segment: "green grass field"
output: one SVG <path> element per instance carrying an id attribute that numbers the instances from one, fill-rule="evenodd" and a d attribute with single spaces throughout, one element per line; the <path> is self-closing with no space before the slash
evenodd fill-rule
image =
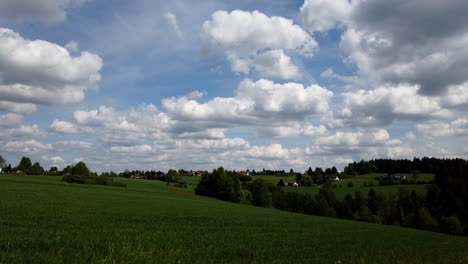
<path id="1" fill-rule="evenodd" d="M 384 173 L 369 173 L 371 174 L 360 175 L 352 178 L 355 179 L 373 179 L 376 177 L 386 176 L 388 174 Z M 430 182 L 428 181 L 433 181 L 435 176 L 434 174 L 418 174 L 416 180 L 421 181 L 425 181 Z M 399 173 L 397 174 L 404 175 L 405 175 L 408 180 L 412 180 L 414 179 L 412 174 L 404 173 Z"/>
<path id="2" fill-rule="evenodd" d="M 224 202 L 209 198 L 195 196 L 190 189 L 180 189 L 167 186 L 164 182 L 140 180 L 115 179 L 128 184 L 128 188 L 67 184 L 60 182 L 60 177 L 9 175 L 0 174 L 0 263 L 468 263 L 468 238 L 403 228 L 311 216 Z"/>

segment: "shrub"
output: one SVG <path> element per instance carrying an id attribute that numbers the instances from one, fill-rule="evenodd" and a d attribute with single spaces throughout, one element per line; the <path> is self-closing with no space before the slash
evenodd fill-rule
<path id="1" fill-rule="evenodd" d="M 463 229 L 459 219 L 455 216 L 452 216 L 448 217 L 443 217 L 441 218 L 439 223 L 440 229 L 443 232 L 451 234 L 461 234 L 463 233 Z"/>

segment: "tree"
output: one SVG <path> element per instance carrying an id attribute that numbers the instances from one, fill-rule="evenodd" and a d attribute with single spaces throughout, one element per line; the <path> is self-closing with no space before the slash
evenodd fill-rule
<path id="1" fill-rule="evenodd" d="M 88 175 L 90 174 L 90 170 L 89 170 L 84 162 L 81 161 L 76 164 L 76 165 L 71 168 L 71 174 L 76 175 Z"/>
<path id="2" fill-rule="evenodd" d="M 22 158 L 18 166 L 17 165 L 17 170 L 19 170 L 25 172 L 29 170 L 32 166 L 32 165 L 31 161 L 29 157 L 22 157 Z"/>
<path id="3" fill-rule="evenodd" d="M 6 161 L 3 157 L 3 156 L 0 155 L 0 168 L 1 168 L 5 167 L 6 163 Z"/>
<path id="4" fill-rule="evenodd" d="M 28 171 L 29 174 L 42 175 L 44 174 L 44 170 L 41 166 L 39 162 L 35 162 L 33 165 Z"/>
<path id="5" fill-rule="evenodd" d="M 252 182 L 251 187 L 252 198 L 252 202 L 255 206 L 270 207 L 272 204 L 272 194 L 269 189 L 269 183 L 263 179 L 257 179 Z"/>
<path id="6" fill-rule="evenodd" d="M 277 184 L 277 186 L 281 187 L 285 185 L 283 178 L 282 180 L 281 178 Z"/>
<path id="7" fill-rule="evenodd" d="M 462 226 L 459 220 L 456 216 L 452 216 L 448 217 L 442 217 L 440 221 L 440 227 L 441 231 L 446 233 L 453 234 L 462 234 L 463 230 Z"/>

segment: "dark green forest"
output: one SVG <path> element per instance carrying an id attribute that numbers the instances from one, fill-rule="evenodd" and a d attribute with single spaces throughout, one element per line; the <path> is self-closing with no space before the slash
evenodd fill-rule
<path id="1" fill-rule="evenodd" d="M 368 162 L 363 161 L 350 164 L 345 168 L 345 172 L 354 175 L 376 172 L 409 172 L 417 170 L 427 173 L 436 173 L 434 184 L 429 185 L 425 196 L 419 195 L 414 191 L 409 191 L 402 189 L 396 194 L 391 193 L 387 194 L 370 189 L 368 193 L 355 192 L 347 194 L 343 200 L 337 200 L 333 191 L 332 184 L 328 183 L 322 185 L 319 194 L 315 195 L 283 191 L 280 187 L 260 178 L 252 181 L 250 177 L 241 176 L 235 172 L 227 171 L 222 168 L 215 169 L 211 173 L 205 172 L 195 190 L 195 194 L 213 197 L 227 201 L 245 203 L 263 207 L 268 207 L 300 213 L 399 226 L 460 235 L 468 235 L 468 212 L 466 208 L 468 201 L 468 161 L 463 159 L 446 159 L 424 158 L 411 161 L 405 160 L 372 160 Z"/>

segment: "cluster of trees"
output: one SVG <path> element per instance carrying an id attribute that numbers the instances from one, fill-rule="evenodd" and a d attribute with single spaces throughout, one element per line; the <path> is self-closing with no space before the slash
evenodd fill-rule
<path id="1" fill-rule="evenodd" d="M 195 193 L 198 195 L 213 197 L 223 200 L 233 202 L 239 202 L 246 198 L 245 192 L 243 192 L 238 174 L 234 172 L 224 170 L 221 166 L 220 168 L 213 170 L 212 173 L 205 173 L 203 174 L 199 183 L 195 189 Z"/>
<path id="2" fill-rule="evenodd" d="M 2 167 L 2 172 L 7 173 L 13 173 L 20 172 L 25 174 L 38 175 L 42 175 L 47 174 L 50 172 L 46 172 L 39 162 L 36 162 L 32 163 L 30 158 L 28 157 L 22 157 L 21 161 L 20 162 L 17 167 L 12 167 L 11 164 L 4 166 L 6 162 L 4 158 L 0 156 L 0 167 Z"/>
<path id="3" fill-rule="evenodd" d="M 323 184 L 327 182 L 330 177 L 340 175 L 336 168 L 337 167 L 327 168 L 324 171 L 322 168 L 316 167 L 314 171 L 310 166 L 307 171 L 306 171 L 304 175 L 297 175 L 296 178 L 296 182 L 297 182 L 302 186 L 311 186 L 314 184 Z"/>
<path id="4" fill-rule="evenodd" d="M 259 176 L 263 175 L 276 176 L 286 176 L 295 175 L 295 173 L 293 169 L 290 169 L 289 173 L 284 170 L 271 170 L 267 169 L 267 170 L 263 168 L 261 171 L 257 171 L 253 170 L 250 172 L 250 175 Z"/>
<path id="5" fill-rule="evenodd" d="M 30 157 L 24 157 L 23 156 L 17 167 L 12 167 L 11 164 L 5 166 L 6 161 L 0 154 L 0 167 L 3 167 L 1 172 L 8 173 L 19 173 L 34 175 L 52 175 L 63 176 L 62 181 L 70 183 L 90 184 L 105 185 L 115 186 L 122 187 L 126 187 L 126 184 L 115 182 L 112 179 L 113 173 L 107 173 L 100 176 L 93 172 L 89 170 L 84 162 L 79 162 L 73 166 L 69 166 L 65 167 L 62 171 L 59 171 L 57 167 L 52 167 L 47 171 L 42 168 L 39 162 L 32 163 Z"/>
<path id="6" fill-rule="evenodd" d="M 430 173 L 428 174 L 436 173 L 443 167 L 446 160 L 434 158 L 424 157 L 420 159 L 415 157 L 413 160 L 403 159 L 398 160 L 388 159 L 375 159 L 368 161 L 361 160 L 360 162 L 356 162 L 350 163 L 344 168 L 344 174 L 349 175 L 360 175 L 377 172 L 378 173 L 414 173 L 412 172 Z"/>
<path id="7" fill-rule="evenodd" d="M 111 172 L 113 176 L 123 177 L 126 178 L 137 177 L 142 179 L 153 180 L 157 180 L 167 182 L 177 182 L 184 176 L 190 176 L 195 173 L 192 171 L 188 171 L 181 169 L 178 170 L 170 169 L 166 173 L 161 171 L 157 171 L 151 170 L 152 171 L 136 170 L 131 171 L 127 170 L 118 174 Z"/>
<path id="8" fill-rule="evenodd" d="M 468 161 L 461 159 L 443 160 L 439 159 L 432 166 L 437 171 L 434 184 L 429 185 L 425 196 L 401 188 L 398 194 L 378 192 L 371 188 L 366 195 L 358 191 L 353 194 L 347 194 L 343 200 L 336 199 L 331 183 L 324 184 L 317 195 L 283 191 L 281 187 L 260 178 L 253 181 L 251 177 L 242 176 L 235 172 L 225 171 L 222 167 L 210 173 L 204 173 L 200 182 L 195 190 L 196 194 L 214 197 L 225 201 L 246 203 L 264 207 L 270 207 L 295 212 L 323 216 L 401 226 L 448 233 L 468 235 L 468 211 L 466 207 L 468 203 Z M 318 175 L 332 175 L 339 172 L 332 169 L 327 172 L 320 169 L 310 170 L 300 179 L 318 177 Z M 359 166 L 369 162 L 361 161 Z"/>
<path id="9" fill-rule="evenodd" d="M 102 185 L 106 185 L 120 187 L 126 187 L 126 184 L 118 182 L 114 182 L 110 176 L 103 175 L 99 176 L 95 173 L 94 173 L 89 170 L 84 162 L 78 162 L 77 164 L 70 168 L 69 172 L 63 176 L 62 181 L 69 183 L 88 184 Z"/>

